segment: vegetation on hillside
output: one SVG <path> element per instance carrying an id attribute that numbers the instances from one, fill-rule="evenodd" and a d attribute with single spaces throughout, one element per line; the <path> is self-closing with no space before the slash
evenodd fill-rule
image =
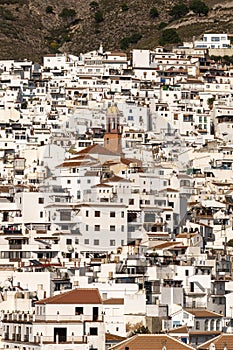
<path id="1" fill-rule="evenodd" d="M 48 53 L 65 52 L 76 54 L 98 48 L 101 42 L 106 50 L 119 49 L 128 51 L 135 47 L 142 48 L 154 48 L 157 44 L 165 45 L 176 44 L 209 31 L 224 32 L 231 28 L 231 8 L 226 6 L 227 1 L 209 0 L 177 0 L 173 1 L 161 0 L 124 0 L 120 1 L 108 0 L 87 1 L 81 0 L 51 0 L 47 1 L 37 0 L 0 0 L 0 59 L 14 58 L 19 59 L 29 58 L 35 61 L 41 61 L 43 55 Z"/>

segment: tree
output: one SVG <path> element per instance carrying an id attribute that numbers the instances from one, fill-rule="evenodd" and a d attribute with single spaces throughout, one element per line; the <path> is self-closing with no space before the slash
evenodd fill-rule
<path id="1" fill-rule="evenodd" d="M 101 11 L 96 11 L 98 12 L 95 12 L 94 18 L 96 23 L 100 23 L 104 21 L 104 19 L 103 15 Z"/>
<path id="2" fill-rule="evenodd" d="M 160 45 L 172 44 L 181 42 L 180 38 L 178 34 L 175 29 L 171 28 L 167 29 L 166 28 L 163 32 L 162 30 L 161 36 L 159 42 Z"/>
<path id="3" fill-rule="evenodd" d="M 164 22 L 160 22 L 160 24 L 158 26 L 158 30 L 161 30 L 165 28 L 168 24 L 169 23 Z"/>
<path id="4" fill-rule="evenodd" d="M 58 15 L 61 17 L 65 19 L 69 19 L 70 17 L 70 19 L 76 16 L 76 11 L 73 9 L 67 8 L 63 8 L 60 14 Z"/>
<path id="5" fill-rule="evenodd" d="M 150 9 L 150 17 L 151 19 L 155 19 L 155 18 L 159 17 L 159 13 L 156 7 L 154 7 Z"/>
<path id="6" fill-rule="evenodd" d="M 200 0 L 192 0 L 192 2 L 190 4 L 190 10 L 191 10 L 196 14 L 200 15 L 202 14 L 206 16 L 208 13 L 209 9 L 207 5 L 203 2 Z"/>
<path id="7" fill-rule="evenodd" d="M 100 7 L 99 6 L 98 2 L 94 1 L 92 1 L 89 5 L 91 10 L 97 11 L 96 10 Z"/>
<path id="8" fill-rule="evenodd" d="M 125 36 L 122 40 L 121 38 L 120 45 L 121 49 L 124 50 L 128 49 L 129 45 L 132 44 L 136 44 L 142 37 L 143 36 L 139 33 L 135 33 L 130 36 L 126 37 Z"/>
<path id="9" fill-rule="evenodd" d="M 136 334 L 149 334 L 151 333 L 149 329 L 143 325 L 139 327 L 132 332 L 131 335 L 132 336 Z"/>
<path id="10" fill-rule="evenodd" d="M 179 3 L 179 4 L 174 5 L 169 14 L 173 17 L 174 20 L 181 18 L 187 14 L 189 10 L 187 6 L 183 3 Z"/>
<path id="11" fill-rule="evenodd" d="M 52 6 L 47 6 L 45 11 L 46 11 L 47 14 L 51 14 L 54 13 L 53 8 Z"/>
<path id="12" fill-rule="evenodd" d="M 127 4 L 125 3 L 124 2 L 121 6 L 121 8 L 123 12 L 128 11 L 129 8 Z"/>

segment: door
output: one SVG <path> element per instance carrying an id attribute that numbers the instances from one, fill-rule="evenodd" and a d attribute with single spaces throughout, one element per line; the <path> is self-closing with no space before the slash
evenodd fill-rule
<path id="1" fill-rule="evenodd" d="M 97 321 L 98 320 L 98 316 L 99 312 L 98 307 L 93 307 L 93 321 Z"/>
<path id="2" fill-rule="evenodd" d="M 67 329 L 65 328 L 54 328 L 54 343 L 59 343 L 66 342 L 67 340 Z"/>

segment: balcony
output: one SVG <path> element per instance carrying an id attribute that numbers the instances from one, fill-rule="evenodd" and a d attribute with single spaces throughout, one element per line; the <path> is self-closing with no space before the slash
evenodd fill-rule
<path id="1" fill-rule="evenodd" d="M 34 343 L 38 344 L 42 342 L 44 344 L 60 344 L 58 343 L 64 344 L 82 344 L 82 343 L 86 344 L 87 342 L 87 336 L 67 336 L 65 341 L 57 341 L 52 337 L 47 336 L 47 337 L 36 335 L 38 336 L 34 336 Z M 72 345 L 68 346 L 70 347 Z M 74 348 L 75 350 L 75 347 Z"/>
<path id="2" fill-rule="evenodd" d="M 29 335 L 24 335 L 24 342 L 29 342 Z"/>
<path id="3" fill-rule="evenodd" d="M 3 333 L 3 340 L 9 340 L 9 333 Z"/>
<path id="4" fill-rule="evenodd" d="M 21 250 L 22 249 L 22 245 L 20 244 L 10 244 L 9 247 L 9 249 L 16 250 Z"/>

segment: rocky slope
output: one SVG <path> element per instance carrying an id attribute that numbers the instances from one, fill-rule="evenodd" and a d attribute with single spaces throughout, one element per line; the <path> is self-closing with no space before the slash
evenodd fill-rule
<path id="1" fill-rule="evenodd" d="M 208 16 L 199 17 L 191 12 L 187 14 L 181 20 L 171 21 L 169 14 L 170 10 L 177 1 L 157 0 L 127 0 L 123 1 L 107 0 L 90 1 L 82 0 L 8 0 L 0 0 L 0 59 L 22 59 L 27 58 L 39 62 L 46 53 L 67 52 L 75 54 L 97 48 L 102 42 L 105 49 L 122 49 L 122 39 L 131 40 L 128 49 L 135 47 L 145 47 L 152 48 L 157 44 L 162 31 L 158 28 L 161 22 L 169 23 L 167 28 L 175 28 L 183 41 L 207 32 L 230 32 L 233 21 L 232 17 L 233 1 L 205 0 L 210 9 Z M 154 6 L 158 9 L 159 16 L 153 19 L 150 15 L 150 11 Z M 187 5 L 190 0 L 183 0 Z"/>

